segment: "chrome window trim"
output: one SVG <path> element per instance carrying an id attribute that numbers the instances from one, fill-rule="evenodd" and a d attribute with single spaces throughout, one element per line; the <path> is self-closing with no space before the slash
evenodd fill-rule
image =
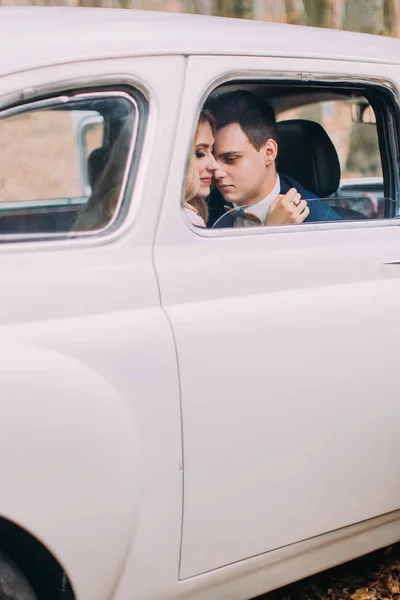
<path id="1" fill-rule="evenodd" d="M 33 200 L 7 201 L 0 201 L 0 218 L 3 212 L 7 212 L 8 210 L 23 211 L 31 209 L 44 209 L 50 206 L 52 208 L 73 206 L 76 205 L 83 206 L 86 202 L 83 196 L 75 196 L 73 197 L 53 198 Z"/>
<path id="2" fill-rule="evenodd" d="M 78 88 L 93 87 L 97 88 L 105 86 L 128 87 L 134 88 L 141 93 L 149 104 L 151 94 L 145 84 L 141 79 L 128 74 L 121 73 L 116 75 L 82 76 L 49 82 L 20 90 L 15 92 L 10 92 L 3 96 L 0 96 L 0 111 L 5 110 L 7 106 L 14 105 L 34 101 L 34 98 L 47 94 L 55 94 L 60 91 L 65 92 L 72 92 Z"/>
<path id="3" fill-rule="evenodd" d="M 39 110 L 43 109 L 47 107 L 64 105 L 70 103 L 72 98 L 69 96 L 60 96 L 56 97 L 34 101 L 27 104 L 18 105 L 5 109 L 0 112 L 0 120 L 4 119 L 35 110 Z"/>
<path id="4" fill-rule="evenodd" d="M 124 235 L 135 220 L 141 204 L 137 200 L 143 187 L 143 178 L 140 174 L 143 164 L 148 164 L 150 149 L 147 142 L 149 126 L 155 118 L 154 102 L 152 100 L 153 94 L 145 85 L 143 81 L 127 74 L 97 77 L 81 77 L 49 83 L 23 90 L 12 95 L 15 105 L 1 110 L 2 100 L 0 96 L 0 118 L 50 106 L 57 106 L 57 99 L 59 105 L 89 97 L 106 98 L 112 96 L 125 98 L 133 107 L 135 111 L 134 116 L 135 120 L 129 152 L 120 193 L 113 217 L 105 227 L 89 231 L 78 231 L 46 233 L 32 233 L 0 234 L 0 247 L 4 244 L 28 242 L 30 246 L 34 242 L 56 242 L 63 246 L 68 242 L 68 247 L 90 242 L 97 244 L 110 243 Z M 127 183 L 132 165 L 132 159 L 136 144 L 140 121 L 139 106 L 133 95 L 118 88 L 128 87 L 142 95 L 147 107 L 146 129 L 143 141 L 143 147 L 138 158 L 139 162 L 135 181 L 126 216 L 117 228 L 112 227 L 120 215 L 120 210 L 125 196 Z M 36 96 L 55 94 L 61 92 L 60 96 L 38 100 L 34 100 Z M 64 93 L 86 87 L 95 89 L 68 95 Z M 115 90 L 98 90 L 103 86 L 113 86 Z M 10 93 L 4 99 L 10 101 Z"/>
<path id="5" fill-rule="evenodd" d="M 368 86 L 381 89 L 389 93 L 398 111 L 400 112 L 399 90 L 395 83 L 389 79 L 376 77 L 332 75 L 320 72 L 316 73 L 304 73 L 297 71 L 276 72 L 257 69 L 250 73 L 241 71 L 228 71 L 211 82 L 204 88 L 197 107 L 195 123 L 197 123 L 202 106 L 212 92 L 225 83 L 236 81 L 257 81 L 264 80 L 266 84 L 285 81 L 290 82 L 328 83 Z M 183 220 L 191 231 L 202 237 L 233 237 L 245 235 L 273 234 L 278 233 L 295 233 L 313 231 L 363 228 L 389 226 L 399 226 L 400 218 L 366 220 L 362 218 L 358 221 L 337 221 L 294 224 L 278 226 L 266 226 L 219 228 L 214 229 L 195 226 L 189 220 L 185 214 L 183 202 L 184 198 L 182 195 L 180 208 Z M 188 168 L 190 153 L 193 143 L 195 132 L 195 127 L 190 140 L 186 163 L 185 176 Z M 400 205 L 400 196 L 396 200 Z"/>
<path id="6" fill-rule="evenodd" d="M 102 125 L 102 142 L 104 139 L 104 120 L 102 116 L 95 116 L 91 115 L 84 118 L 80 125 L 78 133 L 79 143 L 79 156 L 80 170 L 81 192 L 82 197 L 89 196 L 91 192 L 91 185 L 90 187 L 87 159 L 85 155 L 85 151 L 81 152 L 85 145 L 85 140 L 84 135 L 87 128 L 96 125 Z"/>
<path id="7" fill-rule="evenodd" d="M 257 226 L 249 227 L 215 228 L 217 229 L 198 227 L 190 223 L 182 210 L 183 217 L 189 228 L 196 234 L 204 238 L 225 237 L 229 236 L 234 237 L 245 235 L 263 235 L 268 232 L 268 235 L 279 233 L 302 233 L 312 231 L 322 231 L 366 228 L 399 226 L 400 218 L 398 217 L 383 219 L 361 219 L 358 221 L 350 221 L 350 220 L 292 224 L 277 226 Z"/>

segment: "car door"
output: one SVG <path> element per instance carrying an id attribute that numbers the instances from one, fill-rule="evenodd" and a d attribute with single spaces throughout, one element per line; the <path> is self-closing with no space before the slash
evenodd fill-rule
<path id="1" fill-rule="evenodd" d="M 133 581 L 137 595 L 148 589 L 148 573 L 163 562 L 154 586 L 160 596 L 167 582 L 177 580 L 182 510 L 181 429 L 177 365 L 174 342 L 168 320 L 162 310 L 152 258 L 152 249 L 168 166 L 167 156 L 173 147 L 184 69 L 183 56 L 80 61 L 1 76 L 0 131 L 7 142 L 2 149 L 1 201 L 24 202 L 24 217 L 17 232 L 0 233 L 1 314 L 0 318 L 1 446 L 2 491 L 0 501 L 0 516 L 33 535 L 56 556 L 77 597 L 103 599 L 111 597 L 124 570 L 127 581 L 124 598 L 132 598 Z M 58 230 L 51 219 L 43 231 L 34 213 L 39 202 L 43 213 L 54 213 L 52 185 L 64 191 L 80 163 L 72 119 L 78 110 L 97 109 L 106 116 L 110 131 L 119 129 L 99 181 L 99 187 L 107 185 L 108 176 L 119 195 L 117 204 L 109 204 L 108 222 Z M 75 176 L 75 187 L 80 188 L 79 176 Z M 159 511 L 160 496 L 165 510 Z M 92 212 L 88 201 L 86 217 Z M 35 227 L 25 227 L 35 219 Z"/>
<path id="2" fill-rule="evenodd" d="M 179 360 L 184 446 L 184 511 L 180 576 L 184 579 L 400 508 L 400 483 L 394 475 L 400 456 L 396 433 L 399 419 L 396 358 L 399 335 L 400 267 L 386 264 L 400 257 L 400 236 L 397 222 L 341 223 L 240 230 L 203 230 L 187 227 L 179 208 L 185 160 L 192 137 L 196 111 L 210 89 L 230 79 L 271 77 L 281 81 L 283 73 L 290 73 L 292 78 L 324 73 L 327 78 L 361 76 L 400 79 L 398 67 L 336 61 L 243 57 L 192 57 L 190 61 L 175 151 L 155 247 L 155 260 L 163 304 L 173 327 Z"/>

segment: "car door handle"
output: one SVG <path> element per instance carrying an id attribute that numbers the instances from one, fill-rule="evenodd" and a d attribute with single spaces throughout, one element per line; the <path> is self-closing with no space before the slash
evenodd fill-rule
<path id="1" fill-rule="evenodd" d="M 387 261 L 382 264 L 386 265 L 400 265 L 400 259 L 397 260 Z"/>

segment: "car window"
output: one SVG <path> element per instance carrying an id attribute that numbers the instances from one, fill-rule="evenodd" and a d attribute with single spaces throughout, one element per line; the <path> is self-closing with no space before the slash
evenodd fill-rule
<path id="1" fill-rule="evenodd" d="M 396 164 L 396 137 L 388 124 L 396 119 L 393 99 L 383 85 L 354 86 L 328 83 L 273 82 L 260 80 L 256 82 L 232 81 L 217 87 L 202 106 L 190 158 L 183 206 L 186 221 L 198 227 L 219 228 L 287 225 L 291 224 L 354 221 L 397 218 L 399 212 L 398 199 L 399 180 Z M 197 176 L 200 182 L 197 193 L 188 194 L 196 180 L 193 164 L 197 166 Z M 211 146 L 206 140 L 205 127 L 211 135 Z M 290 196 L 292 189 L 297 191 L 295 198 Z M 207 114 L 212 115 L 207 125 Z"/>
<path id="2" fill-rule="evenodd" d="M 85 194 L 90 193 L 90 185 L 86 161 L 91 151 L 91 146 L 101 146 L 101 141 L 94 142 L 89 138 L 90 130 L 81 131 L 85 126 L 85 122 L 88 117 L 78 109 L 65 110 L 34 110 L 0 120 L 0 127 L 3 150 L 0 165 L 0 201 L 27 201 L 68 198 L 85 201 Z M 104 129 L 103 118 L 99 112 L 92 111 L 91 118 L 99 120 L 99 128 Z"/>
<path id="3" fill-rule="evenodd" d="M 0 234 L 66 234 L 102 230 L 115 220 L 121 208 L 133 160 L 137 159 L 138 149 L 135 145 L 139 120 L 138 104 L 134 98 L 123 92 L 108 93 L 85 93 L 40 100 L 31 104 L 6 110 L 0 113 L 0 138 L 2 142 L 0 149 Z"/>

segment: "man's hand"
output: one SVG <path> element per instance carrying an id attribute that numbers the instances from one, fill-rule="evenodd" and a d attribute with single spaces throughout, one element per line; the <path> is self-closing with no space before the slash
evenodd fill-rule
<path id="1" fill-rule="evenodd" d="M 301 199 L 300 195 L 295 188 L 291 188 L 285 195 L 280 195 L 273 201 L 269 210 L 266 222 L 267 225 L 300 224 L 306 219 L 310 212 L 306 201 Z"/>

